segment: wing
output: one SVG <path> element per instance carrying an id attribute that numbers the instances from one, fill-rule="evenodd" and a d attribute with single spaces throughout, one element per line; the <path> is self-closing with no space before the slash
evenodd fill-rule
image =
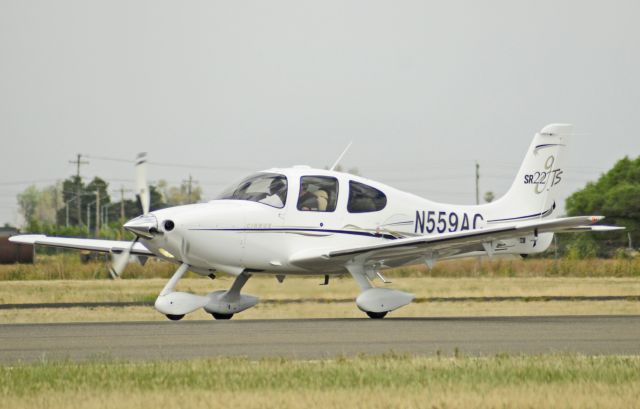
<path id="1" fill-rule="evenodd" d="M 105 240 L 95 239 L 74 238 L 54 237 L 50 237 L 43 235 L 19 235 L 10 237 L 9 241 L 16 243 L 23 244 L 41 245 L 73 249 L 110 253 L 119 253 L 131 247 L 132 242 L 128 241 Z M 131 251 L 131 255 L 148 256 L 156 256 L 150 251 L 140 242 L 136 242 Z"/>
<path id="2" fill-rule="evenodd" d="M 333 249 L 307 250 L 293 255 L 290 259 L 290 263 L 303 268 L 313 268 L 323 264 L 329 268 L 341 265 L 355 259 L 359 263 L 380 262 L 384 264 L 393 264 L 393 262 L 408 262 L 426 258 L 451 256 L 481 249 L 483 244 L 496 240 L 521 237 L 525 235 L 552 232 L 583 231 L 591 230 L 596 231 L 605 231 L 623 229 L 619 227 L 607 226 L 590 226 L 604 218 L 603 216 L 577 216 L 543 221 L 539 220 L 524 222 L 477 230 L 436 235 L 407 238 L 388 241 L 378 244 L 348 248 Z"/>

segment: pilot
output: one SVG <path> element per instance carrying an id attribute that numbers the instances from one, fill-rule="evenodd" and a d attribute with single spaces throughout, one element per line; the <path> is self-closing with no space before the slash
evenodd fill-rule
<path id="1" fill-rule="evenodd" d="M 269 195 L 260 201 L 261 202 L 277 208 L 282 208 L 286 199 L 286 184 L 283 177 L 276 177 L 270 182 L 269 191 Z"/>

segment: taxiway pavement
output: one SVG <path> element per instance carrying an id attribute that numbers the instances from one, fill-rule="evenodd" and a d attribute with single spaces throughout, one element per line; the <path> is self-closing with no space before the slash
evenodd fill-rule
<path id="1" fill-rule="evenodd" d="M 376 354 L 393 351 L 400 353 L 425 354 L 451 354 L 457 351 L 463 354 L 523 353 L 528 354 L 567 352 L 591 354 L 640 354 L 640 316 L 630 316 L 447 317 L 441 318 L 329 319 L 143 322 L 73 323 L 51 324 L 0 324 L 0 362 L 33 361 L 45 359 L 61 359 L 82 360 L 104 358 L 116 358 L 130 360 L 150 360 L 229 356 L 245 356 L 251 358 L 274 357 L 288 357 L 304 359 L 322 358 L 363 353 Z"/>

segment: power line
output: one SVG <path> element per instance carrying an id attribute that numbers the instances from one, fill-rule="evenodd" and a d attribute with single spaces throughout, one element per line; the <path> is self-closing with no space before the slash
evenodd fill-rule
<path id="1" fill-rule="evenodd" d="M 189 163 L 178 163 L 164 162 L 148 161 L 148 165 L 163 167 L 171 167 L 193 169 L 216 170 L 216 171 L 225 170 L 254 170 L 247 167 L 225 166 L 217 166 L 201 165 Z M 106 161 L 118 162 L 125 163 L 134 163 L 136 161 L 122 158 L 109 157 L 103 156 L 97 156 L 85 154 L 84 156 L 88 158 L 97 160 Z"/>
<path id="2" fill-rule="evenodd" d="M 10 182 L 8 181 L 4 182 L 0 182 L 0 186 L 13 186 L 29 184 L 49 183 L 56 182 L 59 180 L 57 179 L 39 179 L 37 180 L 16 181 Z"/>
<path id="3" fill-rule="evenodd" d="M 476 201 L 476 205 L 480 205 L 479 196 L 479 182 L 480 176 L 479 172 L 480 166 L 478 162 L 476 160 L 475 167 L 475 187 Z"/>
<path id="4" fill-rule="evenodd" d="M 131 160 L 127 159 L 110 157 L 102 156 L 98 156 L 85 154 L 84 156 L 90 159 L 106 161 L 120 162 L 125 163 L 135 163 L 135 160 Z"/>

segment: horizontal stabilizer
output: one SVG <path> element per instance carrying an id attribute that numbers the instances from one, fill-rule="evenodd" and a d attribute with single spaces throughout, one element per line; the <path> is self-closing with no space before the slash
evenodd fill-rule
<path id="1" fill-rule="evenodd" d="M 626 228 L 622 226 L 596 225 L 587 226 L 587 224 L 583 226 L 578 226 L 557 231 L 557 233 L 582 232 L 605 232 L 614 231 L 625 230 Z"/>

